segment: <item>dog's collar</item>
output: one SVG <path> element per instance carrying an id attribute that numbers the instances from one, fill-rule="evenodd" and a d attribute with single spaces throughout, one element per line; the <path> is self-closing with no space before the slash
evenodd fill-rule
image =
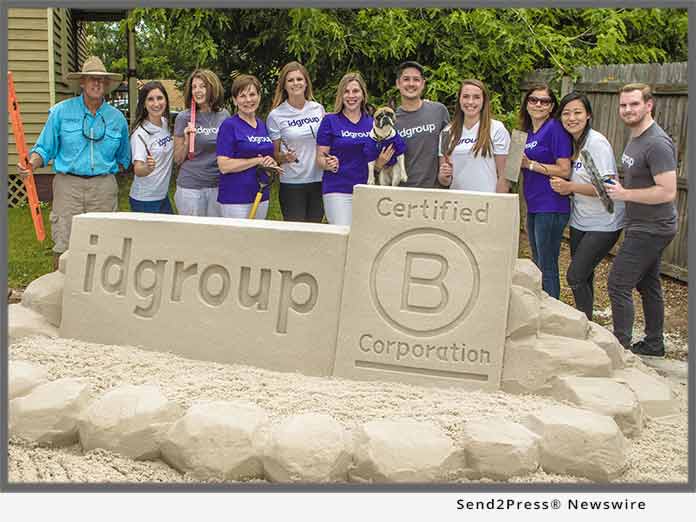
<path id="1" fill-rule="evenodd" d="M 378 142 L 386 140 L 393 138 L 396 134 L 396 131 L 393 127 L 389 135 L 383 138 L 380 137 L 376 135 L 373 127 L 370 131 L 370 136 L 373 140 Z"/>

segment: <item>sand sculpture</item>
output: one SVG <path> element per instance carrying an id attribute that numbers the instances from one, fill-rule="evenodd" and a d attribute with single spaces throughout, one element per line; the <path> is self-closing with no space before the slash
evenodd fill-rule
<path id="1" fill-rule="evenodd" d="M 38 279 L 28 287 L 21 305 L 10 305 L 9 340 L 33 334 L 67 337 L 108 344 L 130 344 L 153 350 L 167 350 L 189 358 L 250 365 L 272 370 L 346 378 L 550 396 L 563 403 L 516 423 L 505 419 L 467 423 L 463 446 L 457 447 L 437 425 L 412 419 L 376 419 L 358 426 L 344 426 L 326 414 L 293 415 L 271 421 L 266 412 L 251 402 L 237 401 L 195 405 L 183 412 L 155 388 L 122 385 L 96 397 L 77 379 L 50 381 L 42 368 L 17 360 L 10 365 L 10 435 L 49 444 L 63 444 L 80 439 L 84 449 L 102 447 L 136 458 L 161 458 L 177 469 L 205 479 L 243 480 L 258 478 L 284 482 L 430 482 L 484 477 L 501 480 L 542 469 L 606 482 L 620 476 L 627 466 L 626 437 L 639 437 L 646 417 L 659 417 L 677 412 L 670 385 L 620 346 L 611 333 L 541 290 L 541 275 L 530 260 L 516 259 L 518 211 L 517 196 L 358 186 L 355 195 L 353 228 L 298 224 L 132 214 L 89 214 L 75 218 L 69 251 L 63 257 L 58 271 Z"/>

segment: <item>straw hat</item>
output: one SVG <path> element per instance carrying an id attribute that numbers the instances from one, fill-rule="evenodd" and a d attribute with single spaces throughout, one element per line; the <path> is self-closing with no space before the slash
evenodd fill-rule
<path id="1" fill-rule="evenodd" d="M 110 81 L 104 87 L 106 94 L 112 91 L 117 87 L 122 79 L 122 75 L 117 73 L 111 73 L 107 72 L 103 63 L 97 56 L 90 56 L 84 61 L 81 72 L 71 72 L 66 75 L 66 79 L 70 85 L 75 91 L 79 90 L 79 83 L 80 79 L 89 76 L 102 77 Z"/>

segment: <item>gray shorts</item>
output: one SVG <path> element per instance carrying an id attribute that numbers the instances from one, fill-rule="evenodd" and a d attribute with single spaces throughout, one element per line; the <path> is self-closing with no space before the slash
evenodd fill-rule
<path id="1" fill-rule="evenodd" d="M 195 189 L 184 188 L 177 185 L 174 197 L 178 215 L 221 217 L 220 205 L 217 201 L 218 193 L 218 187 Z"/>
<path id="2" fill-rule="evenodd" d="M 51 231 L 51 236 L 54 243 L 53 251 L 59 254 L 64 252 L 68 249 L 73 216 L 88 212 L 112 212 L 118 210 L 118 186 L 115 175 L 108 175 L 85 177 L 62 174 L 58 173 L 53 177 L 53 198 L 52 209 L 50 213 Z"/>

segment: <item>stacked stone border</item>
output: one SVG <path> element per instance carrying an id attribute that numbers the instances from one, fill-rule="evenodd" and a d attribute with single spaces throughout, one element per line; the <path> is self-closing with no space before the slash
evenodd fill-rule
<path id="1" fill-rule="evenodd" d="M 584 315 L 541 291 L 541 274 L 530 260 L 516 260 L 507 323 L 502 388 L 507 393 L 549 396 L 560 402 L 518 422 L 502 418 L 466 422 L 464 443 L 457 446 L 437 424 L 405 418 L 375 420 L 347 427 L 325 414 L 306 413 L 271 420 L 268 412 L 247 401 L 222 401 L 195 405 L 184 411 L 165 397 L 157 386 L 120 385 L 94 397 L 86 380 L 66 378 L 49 381 L 46 368 L 23 361 L 10 361 L 10 437 L 56 446 L 80 442 L 84 452 L 100 447 L 135 459 L 162 459 L 175 469 L 198 478 L 232 480 L 266 479 L 272 482 L 299 482 L 426 483 L 485 478 L 503 480 L 532 473 L 539 469 L 604 482 L 620 477 L 627 467 L 627 438 L 639 436 L 647 419 L 675 414 L 679 411 L 671 385 L 629 351 L 624 350 L 610 331 L 586 319 Z M 61 314 L 63 281 L 68 253 L 62 256 L 59 270 L 33 281 L 26 290 L 21 304 L 9 305 L 9 342 L 34 334 L 57 338 Z"/>

